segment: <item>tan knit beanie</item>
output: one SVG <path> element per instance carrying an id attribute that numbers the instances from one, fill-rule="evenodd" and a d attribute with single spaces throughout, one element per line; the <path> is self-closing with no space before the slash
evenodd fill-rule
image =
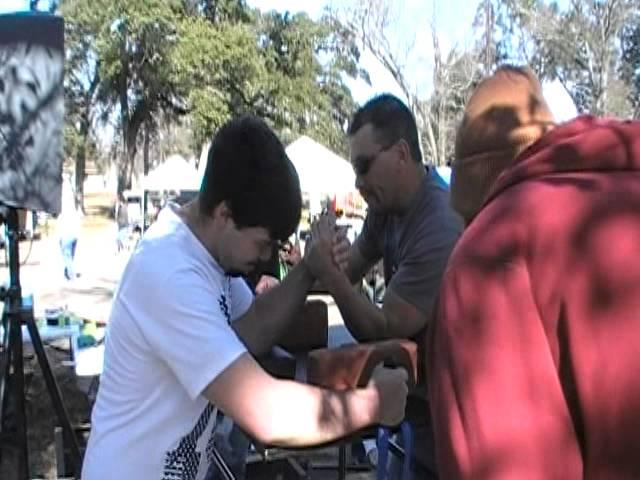
<path id="1" fill-rule="evenodd" d="M 455 151 L 455 159 L 452 167 L 451 198 L 452 207 L 462 216 L 467 226 L 479 211 L 497 177 L 514 161 L 517 156 L 553 126 L 554 119 L 543 97 L 540 82 L 529 68 L 522 68 L 509 66 L 498 69 L 495 74 L 483 80 L 478 86 L 467 103 L 464 116 L 456 136 Z"/>

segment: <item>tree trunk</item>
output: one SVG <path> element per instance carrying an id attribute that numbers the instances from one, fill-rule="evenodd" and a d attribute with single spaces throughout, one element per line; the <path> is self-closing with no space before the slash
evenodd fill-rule
<path id="1" fill-rule="evenodd" d="M 81 139 L 81 143 L 77 152 L 75 170 L 76 208 L 77 208 L 84 213 L 84 185 L 86 165 L 86 152 L 87 134 L 85 133 Z"/>
<path id="2" fill-rule="evenodd" d="M 76 156 L 75 173 L 76 201 L 76 208 L 80 209 L 84 213 L 84 183 L 86 175 L 86 159 L 87 145 L 89 141 L 92 108 L 94 103 L 94 97 L 98 87 L 100 79 L 99 72 L 100 63 L 97 62 L 91 83 L 84 100 L 84 105 L 80 120 L 80 129 L 79 133 L 80 139 L 80 145 Z"/>
<path id="3" fill-rule="evenodd" d="M 129 70 L 127 48 L 127 33 L 125 29 L 123 40 L 122 38 L 120 45 L 120 59 L 122 68 L 118 78 L 118 91 L 120 107 L 120 119 L 122 132 L 123 152 L 118 167 L 118 174 L 117 189 L 118 197 L 125 190 L 131 188 L 131 176 L 129 170 L 130 159 L 135 158 L 135 152 L 131 156 L 130 147 L 130 120 L 128 90 L 129 85 L 128 82 Z"/>
<path id="4" fill-rule="evenodd" d="M 144 99 L 136 104 L 131 116 L 123 116 L 122 123 L 122 129 L 124 133 L 124 164 L 121 166 L 119 178 L 118 192 L 121 193 L 124 189 L 131 188 L 132 184 L 132 178 L 135 166 L 135 159 L 137 152 L 137 143 L 138 135 L 143 124 L 149 120 L 150 111 L 149 105 Z"/>
<path id="5" fill-rule="evenodd" d="M 86 175 L 86 158 L 87 144 L 89 140 L 89 112 L 85 111 L 81 119 L 80 134 L 80 145 L 77 153 L 75 169 L 76 208 L 78 208 L 84 213 L 84 183 Z"/>
<path id="6" fill-rule="evenodd" d="M 144 136 L 143 153 L 143 173 L 145 177 L 149 173 L 150 165 L 149 153 L 150 149 L 150 126 L 148 121 L 145 124 Z"/>
<path id="7" fill-rule="evenodd" d="M 132 180 L 133 166 L 137 149 L 135 145 L 131 146 L 127 140 L 124 146 L 123 158 L 121 160 L 118 170 L 118 181 L 117 190 L 119 195 L 126 190 L 131 189 L 132 185 Z"/>
<path id="8" fill-rule="evenodd" d="M 494 9 L 491 0 L 485 0 L 485 40 L 483 60 L 484 62 L 484 73 L 488 75 L 495 64 L 495 57 L 493 32 L 495 28 L 495 18 Z"/>

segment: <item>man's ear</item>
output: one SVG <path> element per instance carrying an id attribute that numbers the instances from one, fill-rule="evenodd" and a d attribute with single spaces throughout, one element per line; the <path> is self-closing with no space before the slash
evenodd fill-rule
<path id="1" fill-rule="evenodd" d="M 413 163 L 413 161 L 410 148 L 406 140 L 400 139 L 397 143 L 396 148 L 400 149 L 399 150 L 399 157 L 402 163 L 406 165 L 407 164 Z"/>
<path id="2" fill-rule="evenodd" d="M 214 220 L 219 222 L 224 225 L 229 221 L 233 221 L 232 216 L 231 210 L 228 205 L 227 201 L 222 201 L 214 208 L 213 212 L 213 216 Z"/>

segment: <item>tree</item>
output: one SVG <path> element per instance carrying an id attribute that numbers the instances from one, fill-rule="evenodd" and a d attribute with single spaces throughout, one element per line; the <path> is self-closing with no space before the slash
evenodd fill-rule
<path id="1" fill-rule="evenodd" d="M 65 108 L 66 112 L 65 131 L 65 158 L 74 158 L 75 168 L 75 178 L 76 200 L 79 208 L 84 209 L 84 184 L 87 153 L 94 146 L 93 132 L 92 128 L 98 111 L 97 100 L 100 81 L 100 63 L 93 53 L 95 49 L 95 35 L 93 31 L 95 24 L 91 11 L 81 9 L 79 5 L 71 2 L 65 2 L 61 12 L 65 19 L 66 62 L 65 67 Z"/>
<path id="2" fill-rule="evenodd" d="M 154 114 L 161 110 L 168 111 L 181 110 L 177 85 L 170 83 L 171 66 L 167 59 L 176 42 L 175 28 L 182 6 L 178 0 L 137 2 L 129 0 L 66 0 L 62 5 L 67 23 L 81 33 L 72 38 L 71 47 L 79 49 L 78 56 L 86 56 L 85 64 L 97 66 L 97 75 L 90 78 L 71 65 L 74 73 L 79 75 L 79 85 L 95 85 L 93 90 L 106 115 L 115 111 L 119 119 L 119 135 L 122 140 L 124 154 L 119 163 L 118 190 L 122 191 L 130 186 L 141 128 L 145 125 L 154 128 Z M 91 38 L 91 43 L 83 43 L 83 34 Z"/>
<path id="3" fill-rule="evenodd" d="M 354 105 L 350 92 L 344 83 L 343 75 L 357 75 L 357 50 L 348 44 L 349 38 L 327 19 L 316 22 L 304 14 L 293 15 L 271 12 L 264 14 L 254 11 L 236 21 L 214 23 L 205 16 L 188 17 L 180 26 L 180 42 L 175 52 L 176 76 L 189 92 L 187 102 L 196 143 L 206 141 L 217 128 L 231 117 L 242 114 L 255 114 L 267 120 L 286 143 L 301 134 L 306 133 L 340 152 L 347 151 L 344 127 Z"/>
<path id="4" fill-rule="evenodd" d="M 181 86 L 172 81 L 172 52 L 178 42 L 177 27 L 180 10 L 179 2 L 158 0 L 135 2 L 124 0 L 100 0 L 104 5 L 99 6 L 94 4 L 94 8 L 104 7 L 109 22 L 101 29 L 101 37 L 98 47 L 98 54 L 103 65 L 102 75 L 105 101 L 113 108 L 118 108 L 119 120 L 125 155 L 119 169 L 118 187 L 119 191 L 130 187 L 141 128 L 146 124 L 153 126 L 153 115 L 159 111 L 186 113 L 182 103 Z M 143 166 L 143 174 L 148 170 L 149 164 Z"/>
<path id="5" fill-rule="evenodd" d="M 409 57 L 413 52 L 413 45 L 401 45 L 396 41 L 392 41 L 391 26 L 395 24 L 394 3 L 387 0 L 359 0 L 355 7 L 342 15 L 347 17 L 346 22 L 355 38 L 359 39 L 363 48 L 369 50 L 391 75 L 405 96 L 418 124 L 425 160 L 435 165 L 445 165 L 451 160 L 455 127 L 464 108 L 464 104 L 471 88 L 480 73 L 475 53 L 464 52 L 454 47 L 446 54 L 442 51 L 436 29 L 435 13 L 430 25 L 433 54 L 433 68 L 432 75 L 433 89 L 431 95 L 425 98 L 413 87 L 408 73 Z"/>
<path id="6" fill-rule="evenodd" d="M 481 62 L 476 51 L 459 52 L 454 49 L 444 59 L 439 48 L 437 38 L 432 39 L 436 47 L 434 51 L 434 86 L 433 91 L 427 102 L 427 107 L 431 118 L 432 132 L 427 131 L 427 135 L 436 150 L 434 165 L 449 165 L 454 159 L 455 136 L 457 128 L 461 121 L 464 113 L 464 109 L 473 87 L 481 77 Z"/>
<path id="7" fill-rule="evenodd" d="M 495 66 L 498 58 L 497 43 L 495 39 L 496 29 L 496 8 L 491 0 L 482 0 L 478 5 L 473 26 L 475 29 L 480 31 L 480 38 L 477 44 L 478 57 L 482 64 L 482 73 L 485 75 L 490 73 Z"/>
<path id="8" fill-rule="evenodd" d="M 114 141 L 122 142 L 118 152 L 118 191 L 131 187 L 138 151 L 142 151 L 144 174 L 155 159 L 177 145 L 167 145 L 177 127 L 181 129 L 180 149 L 190 140 L 193 151 L 197 151 L 221 125 L 232 117 L 251 113 L 265 118 L 286 142 L 304 132 L 341 152 L 346 151 L 345 125 L 355 105 L 343 77 L 358 74 L 358 50 L 349 35 L 329 18 L 313 22 L 308 16 L 261 12 L 248 8 L 243 0 L 112 0 L 65 0 L 62 4 L 68 26 L 69 74 L 68 89 L 69 97 L 67 134 L 69 151 L 76 159 L 79 184 L 83 175 L 83 145 L 90 145 L 92 125 L 99 119 L 118 118 Z"/>
<path id="9" fill-rule="evenodd" d="M 631 115 L 631 87 L 620 73 L 624 68 L 620 38 L 638 23 L 639 7 L 637 0 L 602 0 L 572 1 L 566 10 L 562 11 L 555 2 L 548 4 L 540 0 L 506 0 L 498 3 L 503 14 L 500 24 L 502 30 L 500 50 L 503 58 L 514 58 L 528 61 L 543 78 L 560 80 L 573 99 L 579 111 L 602 115 L 614 115 L 626 117 Z"/>
<path id="10" fill-rule="evenodd" d="M 185 105 L 190 117 L 196 145 L 207 141 L 213 132 L 234 115 L 245 113 L 253 113 L 253 107 L 260 95 L 259 78 L 265 74 L 261 62 L 255 33 L 251 26 L 240 23 L 228 23 L 214 24 L 203 16 L 199 15 L 186 18 L 178 24 L 178 36 L 180 40 L 173 53 L 174 70 L 172 79 L 186 91 Z"/>
<path id="11" fill-rule="evenodd" d="M 345 76 L 356 77 L 359 73 L 358 68 L 359 52 L 352 38 L 340 23 L 327 16 L 316 23 L 305 14 L 290 15 L 271 12 L 261 17 L 260 35 L 266 70 L 270 74 L 264 79 L 269 83 L 265 86 L 268 93 L 261 102 L 263 112 L 285 139 L 292 140 L 300 134 L 307 134 L 343 154 L 347 152 L 345 127 L 355 107 L 350 91 L 343 80 Z"/>
<path id="12" fill-rule="evenodd" d="M 629 101 L 633 109 L 633 118 L 637 119 L 640 118 L 640 19 L 640 15 L 636 15 L 637 20 L 633 23 L 629 23 L 624 27 L 621 40 L 622 56 L 622 64 L 620 70 L 621 77 L 630 87 Z"/>

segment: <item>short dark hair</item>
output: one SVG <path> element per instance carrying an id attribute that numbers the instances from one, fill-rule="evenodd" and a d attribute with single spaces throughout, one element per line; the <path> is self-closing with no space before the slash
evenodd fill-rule
<path id="1" fill-rule="evenodd" d="M 300 220 L 302 201 L 299 179 L 296 171 L 279 139 L 264 121 L 254 116 L 245 116 L 233 120 L 221 127 L 213 139 L 208 153 L 207 164 L 200 192 L 200 213 L 207 215 L 211 214 L 217 205 L 224 201 L 228 203 L 234 221 L 239 228 L 254 227 L 262 227 L 267 229 L 273 239 L 284 240 L 294 232 Z"/>
<path id="2" fill-rule="evenodd" d="M 410 149 L 410 153 L 416 162 L 422 162 L 422 157 L 415 118 L 409 108 L 398 98 L 388 93 L 373 97 L 357 110 L 349 127 L 348 135 L 353 136 L 366 124 L 372 124 L 384 145 L 389 145 L 401 139 L 406 141 Z"/>

